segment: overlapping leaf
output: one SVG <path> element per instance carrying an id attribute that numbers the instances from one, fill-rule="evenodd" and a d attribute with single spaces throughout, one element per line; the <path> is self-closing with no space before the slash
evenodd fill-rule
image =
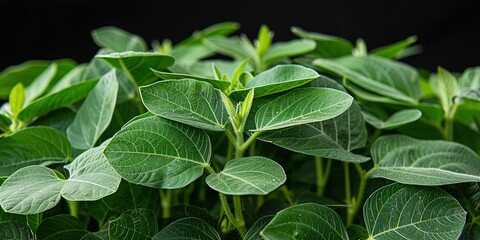
<path id="1" fill-rule="evenodd" d="M 158 229 L 157 224 L 156 217 L 154 213 L 147 209 L 134 209 L 126 212 L 116 219 L 109 222 L 108 233 L 110 240 L 136 239 L 134 240 L 150 240 L 157 233 Z"/>
<path id="2" fill-rule="evenodd" d="M 240 158 L 229 161 L 221 172 L 209 175 L 206 179 L 208 185 L 215 190 L 225 194 L 234 195 L 264 195 L 271 192 L 283 184 L 286 180 L 286 175 L 281 165 L 270 159 L 258 156 L 254 156 L 250 157 Z"/>
<path id="3" fill-rule="evenodd" d="M 187 185 L 202 175 L 204 166 L 209 164 L 211 152 L 211 145 L 208 135 L 202 130 L 155 116 L 140 119 L 131 123 L 118 132 L 113 138 L 104 150 L 105 155 L 115 170 L 125 179 L 130 182 L 146 186 L 166 188 L 180 188 Z"/>
<path id="4" fill-rule="evenodd" d="M 28 86 L 32 81 L 46 69 L 50 66 L 50 63 L 46 61 L 28 61 L 21 64 L 14 66 L 9 67 L 0 73 L 0 99 L 7 100 L 11 90 L 17 83 L 21 82 L 24 86 Z"/>
<path id="5" fill-rule="evenodd" d="M 209 83 L 215 87 L 221 90 L 224 90 L 230 86 L 230 82 L 226 81 L 223 81 L 211 78 L 200 76 L 195 75 L 178 73 L 174 73 L 158 71 L 152 69 L 152 70 L 155 74 L 156 75 L 162 79 L 168 80 L 175 79 L 194 79 L 199 81 L 203 81 Z"/>
<path id="6" fill-rule="evenodd" d="M 367 112 L 363 112 L 364 118 L 365 116 L 365 121 L 376 128 L 381 129 L 392 129 L 418 120 L 422 116 L 422 112 L 417 109 L 405 109 L 395 113 L 390 116 L 387 120 L 383 121 L 377 117 L 372 114 Z"/>
<path id="7" fill-rule="evenodd" d="M 62 215 L 56 215 L 52 217 L 46 218 L 40 225 L 36 233 L 37 239 L 51 240 L 66 239 L 80 239 L 88 233 L 83 223 L 78 219 L 70 215 L 60 214 Z"/>
<path id="8" fill-rule="evenodd" d="M 0 224 L 0 239 L 4 239 L 25 240 L 32 240 L 34 239 L 30 229 L 29 228 L 26 224 L 17 222 L 3 222 L 1 223 Z"/>
<path id="9" fill-rule="evenodd" d="M 353 99 L 349 94 L 337 90 L 322 88 L 303 88 L 293 90 L 264 105 L 256 112 L 255 119 L 256 129 L 252 131 L 264 131 L 284 128 L 292 126 L 327 120 L 336 117 L 346 111 L 351 106 Z"/>
<path id="10" fill-rule="evenodd" d="M 199 128 L 212 131 L 223 131 L 228 121 L 228 115 L 223 105 L 220 93 L 211 84 L 195 80 L 185 79 L 181 80 L 162 81 L 146 86 L 140 88 L 142 99 L 144 104 L 149 111 L 155 114 L 165 118 Z"/>
<path id="11" fill-rule="evenodd" d="M 303 38 L 308 39 L 314 40 L 316 43 L 316 48 L 310 53 L 318 57 L 330 58 L 343 57 L 341 56 L 351 55 L 353 49 L 353 45 L 348 40 L 333 36 L 318 33 L 310 32 L 305 31 L 297 27 L 292 27 L 291 31 L 296 35 Z"/>
<path id="12" fill-rule="evenodd" d="M 263 57 L 263 61 L 264 61 L 268 64 L 279 60 L 284 58 L 289 57 L 300 55 L 308 52 L 316 48 L 316 42 L 308 39 L 299 39 L 286 42 L 279 42 L 274 44 L 268 49 L 266 53 Z"/>
<path id="13" fill-rule="evenodd" d="M 235 90 L 230 95 L 233 99 L 243 100 L 248 93 L 253 88 L 255 88 L 255 96 L 256 98 L 288 90 L 305 84 L 319 77 L 318 73 L 311 69 L 298 65 L 280 65 L 265 71 L 259 74 L 249 81 L 245 87 L 245 89 Z"/>
<path id="14" fill-rule="evenodd" d="M 329 208 L 315 203 L 306 203 L 290 207 L 278 212 L 268 225 L 261 231 L 260 235 L 267 240 L 285 240 L 289 239 L 304 240 L 317 239 L 320 235 L 325 239 L 340 239 L 347 240 L 348 238 L 346 229 L 342 221 L 336 212 Z"/>
<path id="15" fill-rule="evenodd" d="M 442 190 L 437 188 L 431 188 L 398 184 L 391 184 L 380 189 L 373 193 L 366 201 L 364 207 L 364 212 L 365 224 L 369 234 L 369 239 L 416 239 L 435 240 L 439 239 L 446 240 L 457 240 L 462 230 L 465 222 L 466 214 L 457 200 Z"/>
<path id="16" fill-rule="evenodd" d="M 213 227 L 203 220 L 193 217 L 188 217 L 177 220 L 173 222 L 163 229 L 153 237 L 153 240 L 172 239 L 187 239 L 210 240 L 222 240 L 219 234 Z"/>
<path id="17" fill-rule="evenodd" d="M 480 181 L 480 157 L 474 152 L 468 148 L 458 143 L 438 140 L 419 140 L 403 135 L 390 135 L 381 137 L 373 144 L 371 150 L 372 156 L 377 169 L 370 173 L 370 177 L 381 177 L 396 181 L 401 183 L 419 185 L 442 185 L 459 183 L 464 182 L 476 182 Z"/>
<path id="18" fill-rule="evenodd" d="M 110 49 L 116 52 L 133 51 L 143 52 L 147 50 L 146 42 L 140 37 L 136 35 L 127 32 L 121 29 L 111 26 L 107 26 L 96 29 L 92 31 L 92 37 L 95 42 L 98 46 Z"/>

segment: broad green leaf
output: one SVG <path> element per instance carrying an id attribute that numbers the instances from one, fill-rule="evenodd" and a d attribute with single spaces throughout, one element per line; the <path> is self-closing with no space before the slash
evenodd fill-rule
<path id="1" fill-rule="evenodd" d="M 228 122 L 228 115 L 223 105 L 220 93 L 211 84 L 195 80 L 185 79 L 181 80 L 168 80 L 155 83 L 146 86 L 140 87 L 140 91 L 143 103 L 149 111 L 159 116 L 195 127 L 212 131 L 223 131 Z"/>
<path id="2" fill-rule="evenodd" d="M 103 149 L 103 145 L 99 147 L 93 148 L 84 152 L 80 155 L 71 163 L 63 167 L 69 171 L 69 177 L 66 181 L 62 191 L 62 196 L 66 199 L 72 201 L 92 201 L 101 199 L 116 192 L 120 184 L 121 178 L 112 168 L 102 153 Z"/>
<path id="3" fill-rule="evenodd" d="M 380 177 L 407 184 L 432 186 L 452 184 L 466 182 L 476 182 L 480 181 L 480 159 L 478 155 L 467 147 L 457 143 L 439 140 L 419 140 L 403 135 L 390 135 L 381 137 L 372 145 L 371 152 L 376 168 L 369 176 L 374 178 Z"/>
<path id="4" fill-rule="evenodd" d="M 270 159 L 259 156 L 254 156 L 250 157 L 238 158 L 227 162 L 227 163 L 222 171 L 218 173 L 210 174 L 206 179 L 207 184 L 216 191 L 226 194 L 233 195 L 264 195 L 273 191 L 282 185 L 286 180 L 286 175 L 281 165 Z"/>
<path id="5" fill-rule="evenodd" d="M 150 240 L 157 233 L 158 229 L 156 217 L 154 213 L 149 210 L 145 209 L 134 209 L 126 212 L 116 219 L 109 222 L 108 230 L 109 240 L 122 240 L 127 239 L 144 240 Z"/>
<path id="6" fill-rule="evenodd" d="M 151 70 L 151 68 L 159 70 L 165 69 L 170 66 L 174 64 L 174 58 L 168 55 L 161 54 L 157 53 L 147 52 L 135 52 L 129 51 L 125 52 L 106 54 L 100 54 L 95 57 L 101 59 L 117 69 L 122 70 L 139 86 L 151 83 L 157 79 L 157 78 Z"/>
<path id="7" fill-rule="evenodd" d="M 272 40 L 273 33 L 271 33 L 269 28 L 265 25 L 262 25 L 259 31 L 256 44 L 257 52 L 260 57 L 261 57 L 269 50 Z"/>
<path id="8" fill-rule="evenodd" d="M 23 108 L 18 117 L 21 121 L 28 121 L 34 118 L 53 110 L 68 106 L 84 98 L 96 84 L 99 80 L 91 80 L 77 83 L 67 88 L 61 90 L 57 92 L 44 96 L 32 102 L 27 106 Z"/>
<path id="9" fill-rule="evenodd" d="M 238 100 L 243 100 L 251 89 L 255 87 L 255 96 L 256 98 L 284 91 L 298 87 L 307 83 L 321 76 L 313 70 L 299 65 L 279 65 L 261 73 L 256 76 L 248 82 L 245 89 L 237 90 L 233 91 L 229 96 Z"/>
<path id="10" fill-rule="evenodd" d="M 221 90 L 225 90 L 226 89 L 230 86 L 230 82 L 218 80 L 211 78 L 193 75 L 187 74 L 178 73 L 174 73 L 158 71 L 152 69 L 153 73 L 159 77 L 159 78 L 167 80 L 178 79 L 192 79 L 209 83 L 215 87 Z"/>
<path id="11" fill-rule="evenodd" d="M 72 122 L 75 117 L 75 113 L 72 109 L 68 108 L 63 108 L 51 112 L 51 113 L 40 118 L 36 120 L 29 126 L 44 126 L 48 127 L 53 128 L 62 132 L 62 134 L 66 135 L 66 131 L 68 127 Z"/>
<path id="12" fill-rule="evenodd" d="M 297 27 L 292 27 L 291 30 L 294 34 L 302 38 L 314 40 L 316 43 L 316 48 L 310 53 L 319 57 L 330 58 L 334 58 L 349 55 L 351 55 L 353 48 L 352 43 L 345 39 L 333 36 L 312 32 L 308 32 L 301 29 Z"/>
<path id="13" fill-rule="evenodd" d="M 408 53 L 408 50 L 411 45 L 417 41 L 417 37 L 415 36 L 411 36 L 406 39 L 386 46 L 375 49 L 371 51 L 371 54 L 382 57 L 392 59 L 399 59 L 403 57 L 406 57 L 405 54 Z"/>
<path id="14" fill-rule="evenodd" d="M 27 225 L 23 223 L 15 222 L 4 222 L 0 223 L 0 239 L 19 240 L 32 240 L 34 239 L 31 231 Z"/>
<path id="15" fill-rule="evenodd" d="M 264 216 L 257 220 L 250 228 L 246 234 L 243 240 L 263 240 L 263 239 L 260 235 L 261 229 L 262 231 L 273 218 L 273 216 Z"/>
<path id="16" fill-rule="evenodd" d="M 53 63 L 33 80 L 30 85 L 26 86 L 25 89 L 25 104 L 29 103 L 33 100 L 40 96 L 46 91 L 48 86 L 55 76 L 57 72 L 57 68 L 58 68 L 56 63 Z"/>
<path id="17" fill-rule="evenodd" d="M 349 238 L 349 239 L 358 240 L 368 240 L 369 236 L 368 231 L 363 227 L 362 226 L 353 224 L 347 227 L 347 231 Z"/>
<path id="18" fill-rule="evenodd" d="M 140 37 L 136 35 L 130 33 L 118 28 L 111 26 L 106 26 L 93 30 L 91 34 L 93 39 L 98 46 L 101 47 L 110 49 L 116 52 L 132 51 L 136 51 L 143 52 L 147 50 L 146 42 Z"/>
<path id="19" fill-rule="evenodd" d="M 79 149 L 88 149 L 93 147 L 101 135 L 106 129 L 110 123 L 114 111 L 118 89 L 118 84 L 114 69 L 101 78 L 100 80 L 88 95 L 78 111 L 74 120 L 67 130 L 67 137 L 74 148 Z"/>
<path id="20" fill-rule="evenodd" d="M 365 116 L 365 121 L 376 128 L 381 129 L 393 129 L 398 127 L 415 121 L 421 118 L 422 114 L 421 110 L 415 109 L 405 109 L 395 113 L 390 116 L 387 120 L 383 121 L 373 114 L 367 112 L 363 112 L 364 118 Z"/>
<path id="21" fill-rule="evenodd" d="M 203 220 L 193 217 L 188 217 L 177 220 L 173 222 L 163 229 L 153 237 L 153 240 L 172 239 L 187 239 L 210 240 L 222 240 L 219 234 L 213 227 Z"/>
<path id="22" fill-rule="evenodd" d="M 48 240 L 75 239 L 80 239 L 88 233 L 83 224 L 80 220 L 70 215 L 60 214 L 52 217 L 46 218 L 40 225 L 36 233 L 37 239 Z"/>
<path id="23" fill-rule="evenodd" d="M 304 154 L 350 162 L 365 162 L 370 158 L 351 153 L 352 150 L 358 149 L 364 147 L 367 139 L 367 132 L 364 119 L 359 106 L 353 101 L 347 111 L 336 117 L 328 120 L 301 125 L 275 131 L 267 132 L 259 136 L 259 139 L 269 142 L 292 151 L 299 152 Z M 326 87 L 346 91 L 341 85 L 330 79 L 322 76 L 317 80 L 312 82 L 312 86 L 319 87 Z"/>
<path id="24" fill-rule="evenodd" d="M 69 87 L 72 85 L 82 81 L 83 80 L 82 78 L 85 71 L 87 67 L 86 64 L 80 64 L 70 71 L 64 76 L 55 83 L 46 95 L 57 92 L 61 90 Z"/>
<path id="25" fill-rule="evenodd" d="M 202 43 L 212 50 L 219 53 L 233 58 L 234 59 L 240 59 L 242 60 L 248 58 L 249 56 L 245 48 L 244 42 L 238 37 L 232 37 L 228 38 L 224 37 L 211 37 L 203 39 Z"/>
<path id="26" fill-rule="evenodd" d="M 351 82 L 360 87 L 377 94 L 383 96 L 396 100 L 416 104 L 421 96 L 421 89 L 419 83 L 417 70 L 405 64 L 384 58 L 373 56 L 351 57 L 343 57 L 335 60 L 317 59 L 312 63 L 323 69 L 330 71 L 347 79 Z"/>
<path id="27" fill-rule="evenodd" d="M 52 208 L 57 205 L 60 200 L 60 193 L 64 183 L 64 181 L 58 177 L 54 171 L 44 166 L 27 166 L 15 172 L 4 182 L 0 188 L 0 204 L 4 211 L 19 214 L 37 214 Z"/>
<path id="28" fill-rule="evenodd" d="M 16 84 L 20 82 L 25 86 L 27 86 L 39 75 L 46 69 L 50 66 L 50 62 L 44 61 L 28 61 L 21 64 L 9 67 L 3 70 L 0 74 L 0 99 L 4 100 L 8 99 L 9 94 L 11 90 Z"/>
<path id="29" fill-rule="evenodd" d="M 71 157 L 71 147 L 69 143 L 62 133 L 54 129 L 46 127 L 29 127 L 18 131 L 0 141 L 0 154 L 1 158 L 0 165 L 0 176 L 8 176 L 20 168 L 31 165 L 46 165 L 65 162 Z"/>
<path id="30" fill-rule="evenodd" d="M 342 221 L 336 212 L 329 208 L 315 203 L 305 203 L 289 207 L 277 213 L 271 222 L 261 231 L 260 235 L 267 240 L 274 240 L 278 239 L 287 240 L 303 240 L 318 239 L 320 236 L 324 239 L 338 239 L 347 240 L 348 238 L 346 229 Z"/>
<path id="31" fill-rule="evenodd" d="M 115 193 L 106 197 L 101 199 L 101 200 L 110 210 L 118 213 L 122 213 L 128 210 L 137 208 L 141 208 L 150 209 L 155 211 L 159 207 L 158 198 L 158 189 L 149 188 L 142 186 L 122 181 L 119 187 Z"/>
<path id="32" fill-rule="evenodd" d="M 15 120 L 22 109 L 25 102 L 25 95 L 24 88 L 22 83 L 17 83 L 19 84 L 15 85 L 10 93 L 9 98 L 9 102 L 11 111 L 14 118 Z"/>
<path id="33" fill-rule="evenodd" d="M 179 68 L 177 67 L 183 68 L 193 64 L 197 62 L 202 59 L 212 56 L 214 53 L 212 50 L 205 46 L 197 43 L 197 44 L 176 46 L 170 53 L 175 59 L 175 65 L 169 69 L 175 71 Z"/>
<path id="34" fill-rule="evenodd" d="M 211 153 L 211 146 L 209 136 L 202 130 L 193 128 L 189 126 L 155 116 L 141 119 L 131 123 L 118 132 L 113 138 L 104 150 L 105 155 L 112 166 L 123 178 L 132 183 L 153 187 L 166 188 L 182 188 L 195 180 L 202 175 L 204 166 L 209 164 Z"/>
<path id="35" fill-rule="evenodd" d="M 415 239 L 434 240 L 438 239 L 447 240 L 457 240 L 465 223 L 466 213 L 456 199 L 444 191 L 438 188 L 404 185 L 395 183 L 384 187 L 376 191 L 366 200 L 363 211 L 364 213 L 365 224 L 369 234 L 369 239 L 387 240 L 388 239 Z"/>
<path id="36" fill-rule="evenodd" d="M 469 68 L 465 70 L 459 79 L 458 82 L 459 87 L 463 89 L 468 89 L 480 91 L 480 67 L 477 67 L 473 68 Z"/>
<path id="37" fill-rule="evenodd" d="M 288 127 L 298 125 L 327 120 L 336 117 L 346 111 L 351 106 L 353 99 L 350 95 L 338 90 L 323 88 L 302 88 L 300 89 L 295 89 L 262 106 L 256 113 L 255 118 L 256 129 L 252 131 L 263 131 L 279 129 Z"/>
<path id="38" fill-rule="evenodd" d="M 272 63 L 276 61 L 280 60 L 284 58 L 291 57 L 303 54 L 311 51 L 315 49 L 316 45 L 315 41 L 307 39 L 296 39 L 298 40 L 293 40 L 286 42 L 278 42 L 272 45 L 268 50 L 262 59 L 267 63 Z"/>
<path id="39" fill-rule="evenodd" d="M 445 113 L 449 113 L 453 104 L 453 99 L 456 94 L 458 90 L 458 86 L 457 79 L 449 72 L 443 68 L 439 67 L 437 76 L 431 78 L 432 89 L 438 97 L 441 105 Z"/>

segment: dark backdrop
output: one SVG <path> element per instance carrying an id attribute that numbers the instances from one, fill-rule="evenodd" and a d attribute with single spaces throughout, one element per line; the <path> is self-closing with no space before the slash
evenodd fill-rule
<path id="1" fill-rule="evenodd" d="M 331 0 L 327 1 L 291 1 L 287 4 L 274 4 L 274 1 L 214 1 L 145 1 L 141 0 L 129 1 L 92 1 L 88 0 L 78 1 L 56 0 L 44 1 L 0 0 L 0 70 L 10 65 L 17 64 L 29 59 L 47 59 L 72 58 L 79 62 L 86 62 L 94 55 L 97 49 L 90 37 L 90 31 L 95 28 L 107 25 L 114 25 L 139 35 L 149 42 L 154 39 L 169 38 L 176 42 L 190 35 L 194 30 L 222 21 L 238 21 L 242 25 L 241 30 L 251 38 L 255 37 L 257 30 L 262 23 L 267 24 L 275 33 L 275 40 L 287 40 L 295 37 L 289 31 L 290 26 L 299 26 L 306 30 L 341 36 L 352 41 L 360 37 L 366 41 L 370 49 L 400 40 L 412 35 L 417 35 L 424 49 L 422 54 L 406 59 L 407 63 L 434 71 L 438 65 L 454 71 L 461 71 L 468 67 L 480 65 L 480 18 L 474 1 L 426 1 L 422 0 L 386 1 L 382 4 L 368 3 L 364 1 Z"/>

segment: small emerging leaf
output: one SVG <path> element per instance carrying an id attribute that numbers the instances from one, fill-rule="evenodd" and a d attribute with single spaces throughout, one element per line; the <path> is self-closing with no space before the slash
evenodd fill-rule
<path id="1" fill-rule="evenodd" d="M 22 83 L 17 83 L 19 84 L 15 85 L 10 93 L 9 100 L 10 108 L 13 115 L 14 119 L 17 119 L 18 114 L 19 114 L 23 107 L 25 100 L 25 95 L 24 88 Z"/>

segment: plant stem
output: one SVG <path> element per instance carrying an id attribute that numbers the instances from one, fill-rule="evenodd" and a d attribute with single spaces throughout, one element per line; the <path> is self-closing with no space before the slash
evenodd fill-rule
<path id="1" fill-rule="evenodd" d="M 288 188 L 285 184 L 283 185 L 282 185 L 280 189 L 281 189 L 282 192 L 285 197 L 285 198 L 289 204 L 290 205 L 294 205 L 294 203 L 291 198 L 289 189 Z"/>
<path id="2" fill-rule="evenodd" d="M 79 203 L 74 201 L 69 201 L 67 200 L 68 205 L 70 210 L 70 215 L 72 215 L 74 217 L 79 218 Z"/>
<path id="3" fill-rule="evenodd" d="M 246 230 L 245 223 L 243 215 L 243 210 L 241 198 L 239 195 L 234 195 L 233 198 L 235 215 L 237 223 L 237 228 L 239 231 L 242 238 L 244 238 L 246 234 L 247 231 Z"/>
<path id="4" fill-rule="evenodd" d="M 449 113 L 445 115 L 444 135 L 444 139 L 448 141 L 452 141 L 453 139 L 453 130 L 454 120 L 456 113 L 458 109 L 458 105 L 455 101 Z"/>
<path id="5" fill-rule="evenodd" d="M 347 226 L 348 226 L 354 223 L 353 222 L 358 211 L 362 205 L 363 201 L 363 197 L 365 192 L 368 175 L 366 171 L 362 169 L 362 167 L 358 164 L 354 164 L 360 179 L 358 192 L 357 193 L 356 197 L 351 198 L 348 202 L 352 206 L 347 209 Z"/>
<path id="6" fill-rule="evenodd" d="M 324 167 L 323 162 L 321 157 L 315 157 L 316 174 L 317 178 L 316 185 L 317 183 L 317 195 L 319 196 L 323 196 L 324 194 L 325 188 L 329 178 L 332 163 L 332 159 L 327 159 L 325 170 Z"/>
<path id="7" fill-rule="evenodd" d="M 250 136 L 247 140 L 240 145 L 239 146 L 239 150 L 243 152 L 244 151 L 251 145 L 262 132 L 260 131 L 256 132 L 255 132 L 251 135 Z"/>
<path id="8" fill-rule="evenodd" d="M 163 189 L 159 189 L 160 196 L 162 209 L 162 217 L 166 219 L 170 218 L 171 216 L 171 196 L 172 190 L 168 189 L 162 190 Z"/>
<path id="9" fill-rule="evenodd" d="M 349 204 L 351 203 L 351 193 L 350 176 L 350 167 L 348 163 L 345 162 L 343 163 L 344 167 L 344 173 L 345 189 L 345 193 L 346 203 Z"/>

